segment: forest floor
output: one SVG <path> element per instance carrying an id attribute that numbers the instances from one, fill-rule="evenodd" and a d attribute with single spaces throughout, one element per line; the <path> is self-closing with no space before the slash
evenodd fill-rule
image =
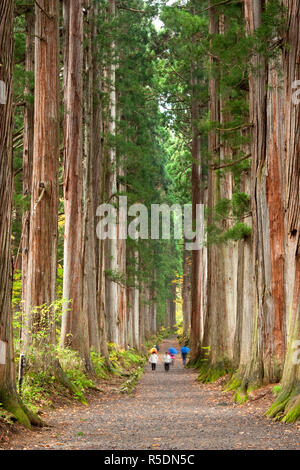
<path id="1" fill-rule="evenodd" d="M 140 381 L 131 395 L 122 395 L 112 383 L 102 394 L 91 394 L 88 407 L 78 403 L 73 406 L 66 406 L 43 413 L 43 419 L 50 425 L 41 429 L 21 430 L 14 434 L 2 448 L 31 450 L 44 449 L 124 450 L 143 449 L 162 450 L 231 449 L 300 449 L 300 423 L 293 425 L 279 424 L 263 416 L 273 399 L 270 386 L 261 389 L 244 405 L 234 405 L 232 392 L 222 392 L 222 380 L 210 385 L 203 385 L 196 381 L 197 371 L 182 367 L 180 357 L 176 358 L 175 364 L 167 374 L 162 365 L 162 354 L 171 346 L 179 348 L 176 337 L 164 341 L 160 346 L 158 369 L 152 372 L 148 364 Z"/>

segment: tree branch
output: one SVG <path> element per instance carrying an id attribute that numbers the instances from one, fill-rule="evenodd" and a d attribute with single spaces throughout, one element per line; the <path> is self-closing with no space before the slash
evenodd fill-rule
<path id="1" fill-rule="evenodd" d="M 13 103 L 13 106 L 16 107 L 21 107 L 26 105 L 26 101 L 23 101 L 19 102 Z"/>
<path id="2" fill-rule="evenodd" d="M 254 124 L 252 123 L 248 123 L 232 128 L 216 128 L 215 130 L 219 131 L 220 132 L 232 132 L 238 130 L 249 128 L 254 126 Z"/>
<path id="3" fill-rule="evenodd" d="M 208 7 L 199 12 L 198 14 L 201 14 L 213 8 L 217 8 L 216 7 L 232 3 L 242 3 L 241 0 L 234 0 L 236 1 L 230 0 L 224 0 L 220 2 L 213 5 L 211 5 Z"/>
<path id="4" fill-rule="evenodd" d="M 37 0 L 34 0 L 36 5 L 37 5 L 40 10 L 48 17 L 48 19 L 52 20 L 54 18 L 48 14 L 40 5 Z"/>
<path id="5" fill-rule="evenodd" d="M 116 4 L 116 6 L 117 8 L 122 10 L 126 10 L 136 13 L 145 13 L 145 10 L 141 10 L 128 7 L 124 6 L 120 4 Z"/>
<path id="6" fill-rule="evenodd" d="M 229 163 L 218 165 L 210 165 L 210 167 L 212 170 L 216 170 L 229 167 L 239 163 L 251 157 L 251 154 L 247 154 L 247 155 L 241 158 L 236 160 Z"/>
<path id="7" fill-rule="evenodd" d="M 15 6 L 15 10 L 14 15 L 16 17 L 21 15 L 32 10 L 34 6 L 34 3 L 29 3 L 31 4 L 26 4 Z"/>
<path id="8" fill-rule="evenodd" d="M 15 171 L 13 176 L 15 177 L 20 173 L 22 172 L 23 168 L 22 167 L 20 168 Z"/>

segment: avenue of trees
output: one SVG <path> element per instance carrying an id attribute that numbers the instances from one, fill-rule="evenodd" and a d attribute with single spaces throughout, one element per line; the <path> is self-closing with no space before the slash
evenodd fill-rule
<path id="1" fill-rule="evenodd" d="M 34 351 L 58 382 L 73 390 L 59 362 L 57 350 L 67 348 L 78 352 L 87 374 L 94 375 L 91 351 L 101 354 L 109 365 L 108 345 L 114 343 L 116 348 L 144 350 L 146 339 L 155 335 L 161 326 L 168 328 L 176 324 L 176 303 L 181 295 L 183 318 L 182 340 L 191 346 L 190 365 L 199 368 L 199 378 L 207 383 L 228 374 L 227 389 L 234 390 L 237 403 L 247 399 L 252 390 L 266 384 L 281 382 L 281 391 L 267 415 L 290 422 L 300 417 L 300 358 L 295 349 L 300 340 L 300 105 L 295 98 L 295 85 L 300 79 L 300 0 L 272 0 L 179 0 L 173 3 L 137 0 L 14 0 L 0 0 L 0 78 L 5 94 L 0 103 L 0 403 L 26 425 L 39 424 L 38 418 L 25 408 L 16 390 L 14 336 L 23 352 Z M 186 250 L 185 240 L 120 239 L 121 226 L 116 226 L 114 236 L 101 241 L 97 236 L 98 205 L 110 202 L 120 214 L 120 196 L 127 196 L 129 204 L 192 204 L 194 222 L 198 203 L 205 206 L 205 242 L 200 250 Z M 16 333 L 12 317 L 21 312 L 20 327 Z M 159 13 L 163 27 L 155 27 Z"/>

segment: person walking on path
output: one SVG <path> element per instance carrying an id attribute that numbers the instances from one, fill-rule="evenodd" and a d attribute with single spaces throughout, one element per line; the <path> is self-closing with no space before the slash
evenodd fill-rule
<path id="1" fill-rule="evenodd" d="M 152 352 L 149 358 L 149 363 L 151 364 L 152 370 L 153 371 L 157 370 L 156 369 L 156 365 L 158 362 L 158 355 L 154 352 Z"/>
<path id="2" fill-rule="evenodd" d="M 169 352 L 170 357 L 171 359 L 171 363 L 173 367 L 175 363 L 175 354 L 171 352 Z"/>
<path id="3" fill-rule="evenodd" d="M 186 346 L 183 346 L 181 349 L 181 354 L 183 366 L 185 367 L 186 363 L 187 356 L 190 350 L 190 348 Z"/>
<path id="4" fill-rule="evenodd" d="M 168 351 L 166 352 L 165 353 L 163 357 L 164 367 L 166 372 L 170 371 L 169 370 L 170 364 L 172 361 L 171 357 Z"/>
<path id="5" fill-rule="evenodd" d="M 186 365 L 187 353 L 183 352 L 181 353 L 183 366 L 184 366 Z"/>

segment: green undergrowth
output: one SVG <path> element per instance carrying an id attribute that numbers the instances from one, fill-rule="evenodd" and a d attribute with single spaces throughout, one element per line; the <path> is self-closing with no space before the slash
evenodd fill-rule
<path id="1" fill-rule="evenodd" d="M 276 385 L 272 388 L 272 392 L 274 396 L 278 396 L 281 392 L 282 391 L 282 387 L 279 383 L 278 385 Z"/>
<path id="2" fill-rule="evenodd" d="M 104 357 L 94 351 L 90 352 L 95 375 L 90 377 L 85 371 L 82 360 L 77 352 L 67 348 L 62 350 L 58 349 L 56 353 L 62 368 L 67 377 L 76 388 L 76 393 L 72 394 L 62 385 L 58 383 L 54 375 L 49 372 L 46 367 L 39 367 L 40 361 L 38 361 L 36 356 L 27 355 L 27 364 L 22 389 L 22 398 L 25 405 L 31 410 L 36 413 L 46 407 L 55 407 L 56 403 L 67 400 L 68 401 L 78 400 L 87 405 L 85 394 L 88 389 L 93 389 L 101 392 L 101 382 L 109 381 L 115 376 L 122 378 L 126 376 L 126 381 L 122 385 L 120 391 L 125 392 L 127 387 L 128 391 L 131 392 L 143 371 L 143 367 L 146 360 L 145 356 L 133 349 L 125 350 L 117 350 L 113 343 L 108 344 L 110 367 Z"/>
<path id="3" fill-rule="evenodd" d="M 8 411 L 3 408 L 1 402 L 0 405 L 0 432 L 1 430 L 1 424 L 4 428 L 6 426 L 7 428 L 13 425 L 15 421 L 15 417 Z M 1 435 L 0 437 L 0 443 L 1 441 Z"/>
<path id="4" fill-rule="evenodd" d="M 57 348 L 46 350 L 41 347 L 41 341 L 38 348 L 31 348 L 26 355 L 26 365 L 21 392 L 22 401 L 27 408 L 34 413 L 38 413 L 45 408 L 55 408 L 58 404 L 79 401 L 87 405 L 85 395 L 90 388 L 102 392 L 100 383 L 106 383 L 118 377 L 120 381 L 119 392 L 124 393 L 132 393 L 144 370 L 148 354 L 148 349 L 175 334 L 175 328 L 161 328 L 157 335 L 150 337 L 144 346 L 143 351 L 139 352 L 132 348 L 126 350 L 118 349 L 114 343 L 108 343 L 108 360 L 103 356 L 92 350 L 91 357 L 94 373 L 93 377 L 86 373 L 83 362 L 77 352 L 68 348 L 62 349 Z M 62 370 L 74 388 L 74 394 L 57 380 L 54 373 L 49 365 L 53 357 L 59 360 Z M 0 419 L 1 423 L 14 419 L 0 405 Z M 17 369 L 20 350 L 16 342 L 16 367 Z"/>
<path id="5" fill-rule="evenodd" d="M 142 366 L 140 366 L 130 374 L 129 375 L 128 379 L 122 384 L 120 388 L 120 392 L 123 393 L 131 394 L 139 380 L 144 371 L 144 367 L 146 362 L 146 360 L 145 360 Z"/>

